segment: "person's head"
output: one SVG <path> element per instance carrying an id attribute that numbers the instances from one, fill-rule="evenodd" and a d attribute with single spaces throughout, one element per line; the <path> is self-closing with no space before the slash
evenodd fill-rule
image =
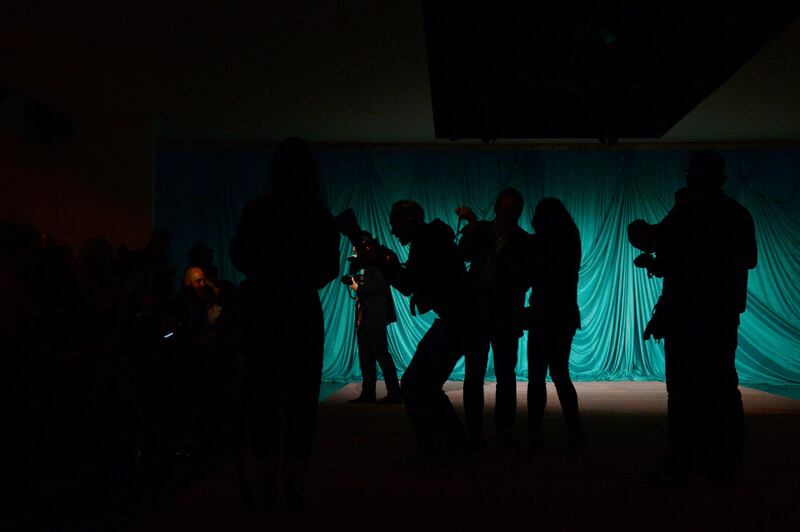
<path id="1" fill-rule="evenodd" d="M 541 199 L 536 207 L 534 215 L 531 221 L 532 226 L 537 235 L 561 235 L 576 232 L 578 232 L 577 226 L 564 205 L 558 198 L 551 197 Z"/>
<path id="2" fill-rule="evenodd" d="M 702 193 L 720 191 L 726 179 L 725 172 L 725 162 L 723 157 L 717 152 L 710 150 L 702 150 L 704 151 L 693 152 L 690 156 L 686 173 L 687 186 L 690 191 Z"/>
<path id="3" fill-rule="evenodd" d="M 393 204 L 391 209 L 390 216 L 391 233 L 395 236 L 402 245 L 407 245 L 413 240 L 419 227 L 424 223 L 424 212 L 421 206 L 416 202 L 409 200 L 401 200 Z"/>
<path id="4" fill-rule="evenodd" d="M 523 196 L 517 189 L 509 187 L 501 191 L 496 200 L 494 205 L 495 221 L 497 225 L 505 227 L 510 227 L 517 224 L 523 210 L 524 202 Z"/>
<path id="5" fill-rule="evenodd" d="M 362 230 L 360 235 L 362 243 L 366 243 L 372 240 L 373 240 L 373 238 L 372 234 L 367 231 L 363 230 Z M 355 255 L 358 253 L 354 245 L 353 248 L 353 254 Z"/>
<path id="6" fill-rule="evenodd" d="M 205 297 L 207 288 L 205 273 L 200 267 L 193 266 L 186 269 L 184 275 L 184 289 L 193 291 L 198 297 Z"/>

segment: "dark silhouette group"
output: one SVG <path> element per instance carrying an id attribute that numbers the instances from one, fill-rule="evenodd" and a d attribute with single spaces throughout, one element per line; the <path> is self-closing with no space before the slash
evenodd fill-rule
<path id="1" fill-rule="evenodd" d="M 243 499 L 252 502 L 243 450 L 252 445 L 264 503 L 302 507 L 302 482 L 312 450 L 324 354 L 324 320 L 318 291 L 340 275 L 340 230 L 325 201 L 312 151 L 303 140 L 291 137 L 278 146 L 272 160 L 267 194 L 246 203 L 230 247 L 231 264 L 247 277 L 239 286 L 220 278 L 210 248 L 199 242 L 188 252 L 181 290 L 173 294 L 176 270 L 168 262 L 169 234 L 157 230 L 143 250 L 114 249 L 104 239 L 90 239 L 74 259 L 70 250 L 30 226 L 10 221 L 0 222 L 0 288 L 5 300 L 0 319 L 4 347 L 16 355 L 7 360 L 2 385 L 6 475 L 20 486 L 20 500 L 41 500 L 43 477 L 35 475 L 45 441 L 63 442 L 50 459 L 72 453 L 83 466 L 76 497 L 124 499 L 138 482 L 138 492 L 158 492 L 156 474 L 165 462 L 158 449 L 187 462 L 199 454 L 236 454 Z M 431 469 L 466 462 L 488 446 L 484 431 L 484 382 L 491 349 L 497 383 L 494 421 L 498 445 L 519 446 L 516 433 L 518 342 L 528 330 L 527 451 L 536 452 L 543 444 L 547 373 L 554 383 L 567 428 L 563 452 L 583 452 L 587 445 L 569 365 L 573 337 L 582 325 L 577 296 L 581 254 L 581 233 L 567 209 L 558 198 L 543 198 L 535 205 L 531 233 L 519 226 L 525 201 L 518 190 L 506 187 L 495 199 L 493 220 L 481 220 L 464 204 L 454 211 L 467 224 L 458 234 L 439 218 L 427 222 L 422 206 L 410 199 L 393 203 L 388 221 L 393 235 L 409 252 L 405 263 L 365 231 L 354 242 L 354 259 L 344 279 L 356 301 L 355 324 L 363 388 L 352 404 L 404 404 L 419 450 L 396 465 L 401 470 Z M 642 477 L 647 483 L 683 485 L 697 472 L 721 483 L 737 482 L 742 477 L 745 438 L 744 419 L 735 363 L 739 317 L 746 305 L 748 271 L 756 266 L 757 253 L 753 221 L 746 209 L 723 193 L 724 159 L 717 152 L 695 152 L 689 160 L 686 188 L 677 191 L 674 208 L 657 224 L 636 220 L 627 227 L 630 243 L 642 252 L 634 264 L 663 279 L 663 289 L 644 337 L 664 338 L 668 407 L 668 446 L 662 463 Z M 437 316 L 420 341 L 400 381 L 388 346 L 387 327 L 397 319 L 390 286 L 409 298 L 412 315 L 433 311 Z M 46 367 L 76 370 L 93 407 L 91 420 L 57 413 L 63 405 L 30 392 Z M 442 387 L 461 357 L 465 357 L 464 424 Z M 387 396 L 376 397 L 377 365 L 385 379 Z M 83 444 L 96 451 L 95 463 L 78 457 Z M 97 475 L 113 470 L 116 491 Z M 103 431 L 82 433 L 92 422 Z M 215 425 L 229 427 L 223 437 Z"/>
<path id="2" fill-rule="evenodd" d="M 4 219 L 0 224 L 0 292 L 4 298 L 0 326 L 4 366 L 2 392 L 2 466 L 6 485 L 14 488 L 3 493 L 0 528 L 29 529 L 117 527 L 131 512 L 161 504 L 181 487 L 164 472 L 201 463 L 213 463 L 229 453 L 237 434 L 229 414 L 240 402 L 230 394 L 237 380 L 237 290 L 234 284 L 220 279 L 207 247 L 203 264 L 194 262 L 190 251 L 181 290 L 173 290 L 176 274 L 168 259 L 169 234 L 157 230 L 143 249 L 114 248 L 103 238 L 90 238 L 73 258 L 72 250 L 27 224 Z"/>

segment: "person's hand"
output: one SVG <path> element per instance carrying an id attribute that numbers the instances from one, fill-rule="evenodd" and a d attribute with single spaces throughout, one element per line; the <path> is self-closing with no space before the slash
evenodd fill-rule
<path id="1" fill-rule="evenodd" d="M 358 290 L 359 284 L 355 281 L 354 277 L 353 280 L 350 286 L 350 288 L 356 291 Z"/>
<path id="2" fill-rule="evenodd" d="M 629 242 L 636 248 L 647 253 L 653 253 L 657 251 L 654 248 L 654 241 L 653 226 L 641 219 L 637 219 L 630 223 L 627 228 L 627 234 Z"/>
<path id="3" fill-rule="evenodd" d="M 455 209 L 455 213 L 459 219 L 464 219 L 471 223 L 476 221 L 476 217 L 474 213 L 469 206 L 460 206 Z"/>

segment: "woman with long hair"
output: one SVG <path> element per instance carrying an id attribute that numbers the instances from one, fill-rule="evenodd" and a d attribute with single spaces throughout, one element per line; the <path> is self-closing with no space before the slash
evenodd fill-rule
<path id="1" fill-rule="evenodd" d="M 323 197 L 314 160 L 308 144 L 298 138 L 290 138 L 280 143 L 273 156 L 270 171 L 271 188 L 266 195 L 250 201 L 244 208 L 230 252 L 233 265 L 249 278 L 242 283 L 241 310 L 246 349 L 247 390 L 252 414 L 250 427 L 253 433 L 256 463 L 263 482 L 265 503 L 272 504 L 282 490 L 287 504 L 297 506 L 302 500 L 297 482 L 306 467 L 312 447 L 322 368 L 324 337 L 323 315 L 318 290 L 337 277 L 339 269 L 339 235 Z"/>
<path id="2" fill-rule="evenodd" d="M 560 200 L 551 197 L 542 199 L 537 205 L 532 223 L 535 233 L 533 237 L 533 253 L 532 290 L 529 303 L 528 369 L 529 373 L 528 400 L 530 439 L 531 449 L 540 446 L 543 440 L 542 424 L 547 398 L 545 381 L 548 370 L 556 388 L 567 426 L 566 450 L 577 450 L 586 443 L 586 435 L 580 425 L 577 395 L 569 374 L 569 359 L 573 337 L 580 324 L 580 316 L 577 300 L 578 273 L 581 259 L 581 244 L 579 230 L 566 208 Z"/>

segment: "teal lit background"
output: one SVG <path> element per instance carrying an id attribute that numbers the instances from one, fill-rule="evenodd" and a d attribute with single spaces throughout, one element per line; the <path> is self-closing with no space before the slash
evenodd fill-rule
<path id="1" fill-rule="evenodd" d="M 535 202 L 546 196 L 558 196 L 569 209 L 581 231 L 583 254 L 578 293 L 583 325 L 574 340 L 570 368 L 576 380 L 664 380 L 663 343 L 641 340 L 641 333 L 659 293 L 661 283 L 631 265 L 637 253 L 626 241 L 626 224 L 639 217 L 655 223 L 672 207 L 675 191 L 683 185 L 688 150 L 623 150 L 467 151 L 403 149 L 377 150 L 336 148 L 316 151 L 323 186 L 333 214 L 352 206 L 364 228 L 403 257 L 408 253 L 389 235 L 388 215 L 391 204 L 398 199 L 413 198 L 424 207 L 427 219 L 440 218 L 455 228 L 457 221 L 452 209 L 461 204 L 471 205 L 479 217 L 491 217 L 491 208 L 497 192 L 508 185 L 520 189 L 527 200 L 521 224 L 527 231 Z M 800 190 L 800 151 L 793 149 L 722 150 L 727 166 L 726 192 L 747 207 L 755 220 L 760 262 L 749 277 L 748 311 L 742 316 L 737 364 L 742 382 L 778 385 L 800 383 Z M 242 278 L 231 266 L 226 252 L 244 202 L 264 192 L 270 157 L 269 150 L 238 150 L 216 151 L 160 149 L 156 155 L 156 225 L 172 233 L 172 262 L 180 269 L 186 265 L 186 252 L 196 240 L 203 240 L 213 249 L 223 277 L 238 281 Z M 335 281 L 320 292 L 326 321 L 326 343 L 323 380 L 346 381 L 359 378 L 351 299 L 342 285 Z M 399 321 L 389 328 L 390 349 L 401 371 L 408 365 L 415 346 L 434 318 L 431 314 L 411 318 L 407 299 L 395 292 Z M 527 378 L 526 337 L 522 337 L 517 376 Z M 292 282 L 291 261 L 276 248 L 274 260 L 286 263 L 285 282 Z M 341 266 L 344 273 L 350 245 L 341 239 Z M 454 370 L 452 378 L 463 378 L 463 361 Z"/>

